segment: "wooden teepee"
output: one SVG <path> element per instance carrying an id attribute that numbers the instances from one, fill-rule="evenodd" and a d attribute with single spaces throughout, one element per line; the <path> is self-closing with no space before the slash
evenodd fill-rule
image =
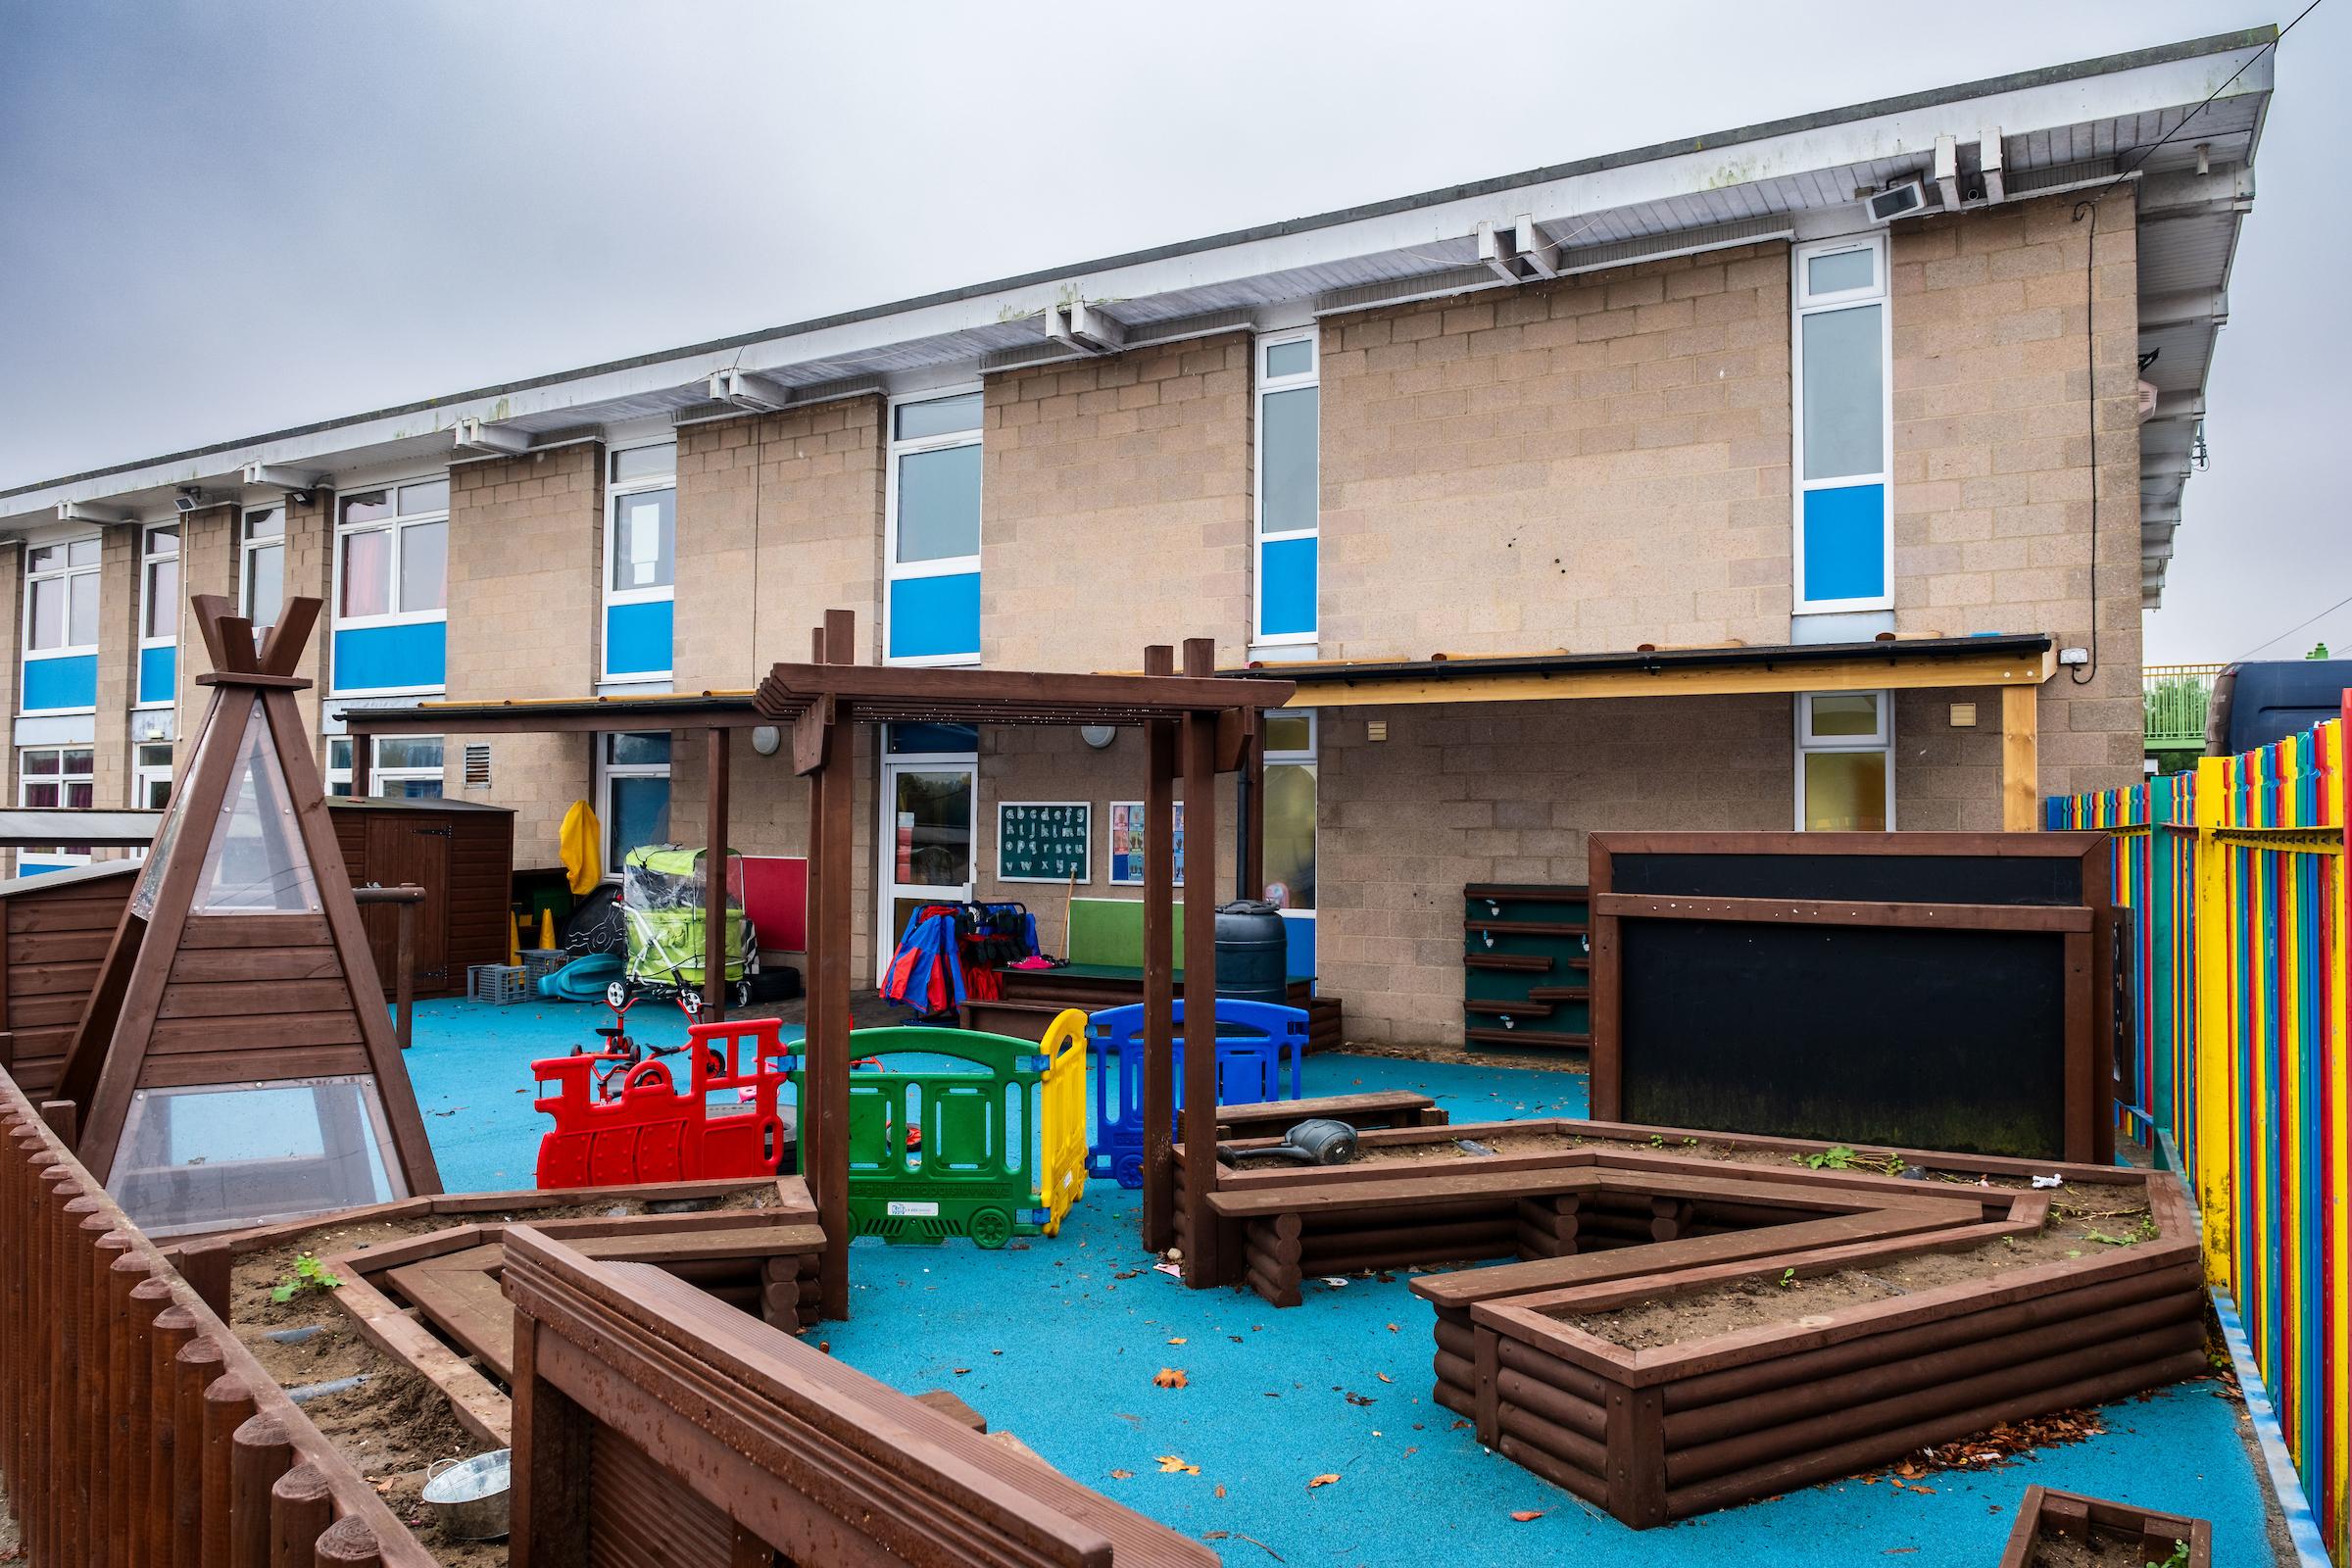
<path id="1" fill-rule="evenodd" d="M 440 1191 L 435 1164 L 394 1035 L 293 694 L 310 683 L 292 673 L 321 607 L 318 599 L 291 599 L 257 653 L 252 627 L 223 597 L 199 595 L 191 602 L 214 667 L 197 681 L 214 689 L 191 758 L 108 953 L 67 1059 L 59 1094 L 79 1107 L 79 1158 L 151 1235 L 210 1231 Z"/>

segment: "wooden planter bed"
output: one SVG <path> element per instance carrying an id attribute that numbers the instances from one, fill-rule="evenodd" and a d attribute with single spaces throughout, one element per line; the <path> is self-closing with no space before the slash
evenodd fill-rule
<path id="1" fill-rule="evenodd" d="M 2014 1527 L 1997 1568 L 2073 1568 L 2079 1564 L 2099 1563 L 2105 1568 L 2170 1563 L 2179 1545 L 2187 1547 L 2186 1568 L 2212 1568 L 2212 1526 L 2207 1520 L 2153 1512 L 2124 1503 L 2033 1486 L 2028 1488 Z M 2093 1545 L 2118 1547 L 2125 1555 L 2091 1553 Z"/>
<path id="2" fill-rule="evenodd" d="M 2201 1372 L 2204 1301 L 2195 1223 L 2176 1182 L 2129 1171 L 2066 1169 L 2069 1190 L 2096 1189 L 2107 1207 L 2144 1201 L 2145 1220 L 2058 1249 L 2056 1259 L 2003 1268 L 2011 1252 L 2047 1257 L 2054 1239 L 2031 1210 L 2041 1195 L 2013 1195 L 2013 1218 L 1934 1235 L 1892 1236 L 1720 1262 L 1688 1253 L 1656 1272 L 1630 1273 L 1642 1252 L 1607 1259 L 1612 1277 L 1495 1297 L 1479 1288 L 1453 1297 L 1439 1326 L 1440 1400 L 1472 1416 L 1482 1442 L 1641 1529 L 1855 1471 L 2002 1422 L 2108 1400 Z M 1445 1281 L 1417 1281 L 1414 1288 L 1443 1301 Z M 1679 1334 L 1671 1321 L 1681 1312 L 1697 1326 Z M 1563 1257 L 1544 1267 L 1570 1271 L 1583 1260 Z M 1458 1307 L 1467 1300 L 1471 1332 L 1464 1340 Z M 1706 1328 L 1729 1308 L 1729 1329 Z"/>

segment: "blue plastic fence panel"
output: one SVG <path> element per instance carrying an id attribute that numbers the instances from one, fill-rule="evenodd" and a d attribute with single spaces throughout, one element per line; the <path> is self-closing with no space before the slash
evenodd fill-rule
<path id="1" fill-rule="evenodd" d="M 1217 1001 L 1216 1083 L 1218 1104 L 1244 1104 L 1301 1098 L 1308 1021 L 1302 1009 L 1220 997 Z M 1142 1186 L 1143 1005 L 1131 1004 L 1093 1013 L 1089 1022 L 1096 1139 L 1089 1151 L 1090 1172 L 1111 1175 L 1124 1189 Z M 1182 1109 L 1185 1042 L 1183 1038 L 1184 1001 L 1174 1001 L 1173 1102 Z"/>
<path id="2" fill-rule="evenodd" d="M 667 673 L 672 667 L 674 605 L 668 600 L 609 605 L 606 614 L 606 670 L 612 675 Z"/>
<path id="3" fill-rule="evenodd" d="M 170 702 L 175 696 L 176 664 L 176 649 L 172 646 L 146 647 L 140 651 L 139 660 L 137 701 L 142 704 Z"/>
<path id="4" fill-rule="evenodd" d="M 1318 538 L 1312 535 L 1263 541 L 1260 546 L 1259 635 L 1264 636 L 1316 632 L 1317 628 L 1317 567 Z"/>
<path id="5" fill-rule="evenodd" d="M 336 629 L 333 640 L 333 691 L 344 692 L 413 688 L 437 688 L 446 685 L 446 623 L 437 621 Z"/>
<path id="6" fill-rule="evenodd" d="M 1809 602 L 1885 598 L 1886 594 L 1885 487 L 1877 482 L 1805 491 L 1803 503 L 1804 592 Z"/>
<path id="7" fill-rule="evenodd" d="M 896 579 L 890 584 L 890 658 L 938 658 L 978 655 L 980 644 L 980 574 L 972 572 L 950 575 Z"/>

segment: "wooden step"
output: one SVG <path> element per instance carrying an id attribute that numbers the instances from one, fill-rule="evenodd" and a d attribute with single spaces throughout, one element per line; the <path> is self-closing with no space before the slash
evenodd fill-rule
<path id="1" fill-rule="evenodd" d="M 1465 920 L 1465 931 L 1535 935 L 1581 935 L 1588 932 L 1590 926 L 1583 922 L 1537 921 L 1496 919 L 1486 920 L 1471 918 Z"/>
<path id="2" fill-rule="evenodd" d="M 1536 973 L 1548 972 L 1553 966 L 1553 961 L 1548 956 L 1540 955 L 1478 953 L 1464 953 L 1463 963 L 1465 968 L 1484 971 L 1507 971 Z"/>
<path id="3" fill-rule="evenodd" d="M 1529 988 L 1528 996 L 1531 1001 L 1545 1002 L 1590 1000 L 1590 987 L 1583 985 L 1571 986 L 1542 986 Z"/>
<path id="4" fill-rule="evenodd" d="M 1471 999 L 1464 1003 L 1464 1011 L 1469 1013 L 1529 1018 L 1546 1017 L 1555 1010 L 1549 1002 L 1505 999 L 1497 1000 Z"/>

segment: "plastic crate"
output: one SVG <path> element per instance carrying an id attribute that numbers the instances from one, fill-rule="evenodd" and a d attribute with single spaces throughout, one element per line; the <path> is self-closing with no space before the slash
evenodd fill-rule
<path id="1" fill-rule="evenodd" d="M 514 1004 L 527 1000 L 530 994 L 523 965 L 468 965 L 466 994 L 469 999 L 501 1005 Z"/>
<path id="2" fill-rule="evenodd" d="M 539 980 L 563 967 L 575 956 L 567 949 L 525 949 L 520 954 L 521 965 L 526 984 L 535 992 Z"/>

